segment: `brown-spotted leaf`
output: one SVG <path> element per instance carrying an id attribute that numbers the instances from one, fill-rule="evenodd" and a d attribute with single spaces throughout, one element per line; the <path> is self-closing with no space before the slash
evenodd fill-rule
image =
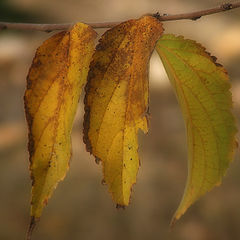
<path id="1" fill-rule="evenodd" d="M 139 128 L 146 132 L 148 131 L 147 120 L 146 116 L 148 107 L 148 71 L 149 59 L 154 48 L 157 40 L 163 32 L 162 25 L 157 19 L 149 16 L 145 16 L 139 19 L 126 21 L 106 32 L 102 37 L 96 48 L 91 65 L 86 88 L 85 105 L 84 134 L 84 140 L 88 149 L 96 158 L 101 160 L 103 167 L 104 180 L 108 186 L 109 190 L 112 195 L 114 202 L 121 206 L 128 206 L 132 186 L 136 181 L 136 177 L 139 165 L 137 132 Z"/>
<path id="2" fill-rule="evenodd" d="M 27 89 L 25 93 L 25 107 L 27 120 L 29 127 L 29 142 L 30 166 L 32 181 L 32 190 L 31 213 L 32 219 L 36 219 L 40 217 L 43 208 L 46 204 L 58 182 L 64 178 L 69 167 L 69 162 L 71 155 L 71 134 L 73 122 L 82 88 L 85 84 L 90 63 L 94 49 L 94 41 L 96 34 L 90 27 L 82 23 L 78 23 L 69 31 L 60 32 L 47 40 L 38 48 L 27 78 Z"/>

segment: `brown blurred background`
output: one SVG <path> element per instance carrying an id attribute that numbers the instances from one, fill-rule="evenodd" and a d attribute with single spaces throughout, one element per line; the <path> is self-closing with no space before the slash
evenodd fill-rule
<path id="1" fill-rule="evenodd" d="M 154 53 L 151 60 L 150 79 L 150 95 L 151 127 L 148 136 L 140 135 L 140 152 L 141 164 L 136 185 L 133 190 L 131 205 L 124 211 L 116 209 L 106 188 L 101 183 L 101 167 L 95 164 L 94 158 L 87 153 L 82 142 L 82 126 L 83 108 L 81 100 L 72 136 L 73 146 L 73 157 L 70 170 L 64 182 L 60 183 L 44 212 L 34 235 L 35 240 L 67 240 L 122 239 L 135 240 L 155 239 L 180 240 L 219 240 L 240 239 L 240 171 L 239 154 L 232 164 L 221 186 L 213 190 L 191 207 L 170 232 L 169 222 L 181 199 L 187 175 L 187 153 L 184 124 L 179 107 L 158 56 Z M 29 206 L 31 185 L 28 168 L 27 132 L 23 106 L 23 97 L 27 73 L 36 48 L 53 33 L 14 31 L 0 31 L 0 221 L 0 240 L 24 239 L 29 219 Z M 225 2 L 218 0 L 204 0 L 200 1 L 188 0 L 173 0 L 169 1 L 157 0 L 67 0 L 0 0 L 0 21 L 56 23 L 81 21 L 88 22 L 124 20 L 155 12 L 173 14 L 199 10 L 217 6 Z M 240 9 L 201 18 L 197 21 L 177 21 L 164 23 L 165 32 L 179 34 L 202 43 L 228 70 L 233 86 L 234 110 L 239 120 L 240 112 Z M 104 32 L 100 29 L 99 34 Z"/>

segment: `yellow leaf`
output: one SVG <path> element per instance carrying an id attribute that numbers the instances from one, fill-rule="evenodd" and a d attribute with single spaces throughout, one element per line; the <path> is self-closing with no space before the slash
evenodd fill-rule
<path id="1" fill-rule="evenodd" d="M 139 127 L 146 133 L 148 129 L 146 116 L 148 107 L 148 69 L 149 59 L 157 41 L 163 31 L 161 22 L 154 18 L 149 16 L 145 16 L 137 20 L 130 20 L 123 23 L 106 32 L 102 37 L 96 49 L 91 65 L 86 89 L 85 106 L 84 133 L 84 140 L 88 149 L 97 159 L 102 161 L 103 169 L 104 179 L 114 200 L 118 206 L 124 206 L 128 205 L 132 186 L 136 181 L 136 177 L 139 165 L 138 152 L 138 142 L 137 135 Z"/>
<path id="2" fill-rule="evenodd" d="M 230 91 L 230 85 L 227 73 L 223 67 L 215 62 L 215 57 L 211 57 L 199 43 L 172 35 L 163 35 L 158 42 L 156 48 L 163 63 L 169 78 L 174 88 L 183 113 L 187 132 L 188 152 L 189 161 L 188 162 L 188 177 L 183 198 L 173 218 L 173 222 L 178 219 L 186 211 L 189 206 L 208 191 L 210 191 L 214 186 L 219 185 L 233 157 L 233 153 L 236 146 L 236 128 L 234 118 L 232 114 L 232 99 Z"/>
<path id="3" fill-rule="evenodd" d="M 94 41 L 96 34 L 90 27 L 82 23 L 78 23 L 69 31 L 60 32 L 47 40 L 38 48 L 27 78 L 27 89 L 25 93 L 25 105 L 26 115 L 29 127 L 29 142 L 30 166 L 32 181 L 32 194 L 31 209 L 32 223 L 41 215 L 43 207 L 47 202 L 56 186 L 59 181 L 63 180 L 69 167 L 69 162 L 71 155 L 71 134 L 73 122 L 82 88 L 86 81 L 89 66 L 94 49 Z"/>

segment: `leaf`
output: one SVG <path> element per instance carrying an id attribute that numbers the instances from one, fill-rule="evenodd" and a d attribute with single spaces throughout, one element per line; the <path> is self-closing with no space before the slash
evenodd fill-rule
<path id="1" fill-rule="evenodd" d="M 86 81 L 89 66 L 94 49 L 94 40 L 97 34 L 88 26 L 78 22 L 71 30 L 58 33 L 47 40 L 38 48 L 27 78 L 27 89 L 25 93 L 25 107 L 27 120 L 29 127 L 29 142 L 30 164 L 32 183 L 32 196 L 31 207 L 32 225 L 34 220 L 40 217 L 43 209 L 59 181 L 63 180 L 69 167 L 69 162 L 71 155 L 71 134 L 73 122 L 77 107 L 81 90 Z"/>
<path id="2" fill-rule="evenodd" d="M 91 65 L 86 88 L 85 105 L 84 132 L 84 140 L 88 149 L 97 159 L 102 161 L 103 168 L 104 180 L 108 186 L 109 191 L 112 195 L 114 201 L 119 206 L 128 206 L 132 186 L 136 181 L 136 177 L 139 165 L 138 152 L 138 141 L 137 137 L 138 129 L 142 129 L 146 133 L 148 130 L 147 121 L 148 99 L 148 71 L 149 59 L 157 41 L 163 31 L 162 24 L 156 19 L 149 16 L 145 16 L 137 20 L 130 20 L 123 23 L 106 32 L 102 37 L 96 48 Z"/>
<path id="3" fill-rule="evenodd" d="M 188 177 L 183 198 L 173 218 L 173 224 L 186 211 L 188 207 L 200 197 L 215 186 L 219 185 L 233 157 L 233 153 L 236 146 L 236 130 L 235 121 L 231 111 L 232 109 L 232 99 L 230 91 L 230 83 L 225 69 L 219 64 L 215 62 L 216 58 L 209 55 L 201 45 L 193 41 L 171 35 L 163 35 L 158 42 L 156 48 L 166 70 L 168 76 L 175 90 L 184 118 L 187 132 L 188 152 Z"/>

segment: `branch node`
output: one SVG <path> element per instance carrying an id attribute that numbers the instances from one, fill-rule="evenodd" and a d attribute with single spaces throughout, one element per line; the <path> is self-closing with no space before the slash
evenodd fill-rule
<path id="1" fill-rule="evenodd" d="M 233 7 L 234 6 L 230 3 L 224 3 L 226 4 L 222 4 L 221 7 L 224 11 L 231 10 Z"/>
<path id="2" fill-rule="evenodd" d="M 169 15 L 165 13 L 161 15 L 158 11 L 157 13 L 153 14 L 150 15 L 160 21 L 162 20 L 162 17 L 170 16 Z"/>
<path id="3" fill-rule="evenodd" d="M 191 18 L 191 20 L 195 21 L 201 18 L 203 16 L 198 16 Z"/>
<path id="4" fill-rule="evenodd" d="M 152 18 L 153 17 L 157 19 L 159 19 L 161 16 L 159 12 L 158 12 L 154 14 L 152 14 Z"/>

